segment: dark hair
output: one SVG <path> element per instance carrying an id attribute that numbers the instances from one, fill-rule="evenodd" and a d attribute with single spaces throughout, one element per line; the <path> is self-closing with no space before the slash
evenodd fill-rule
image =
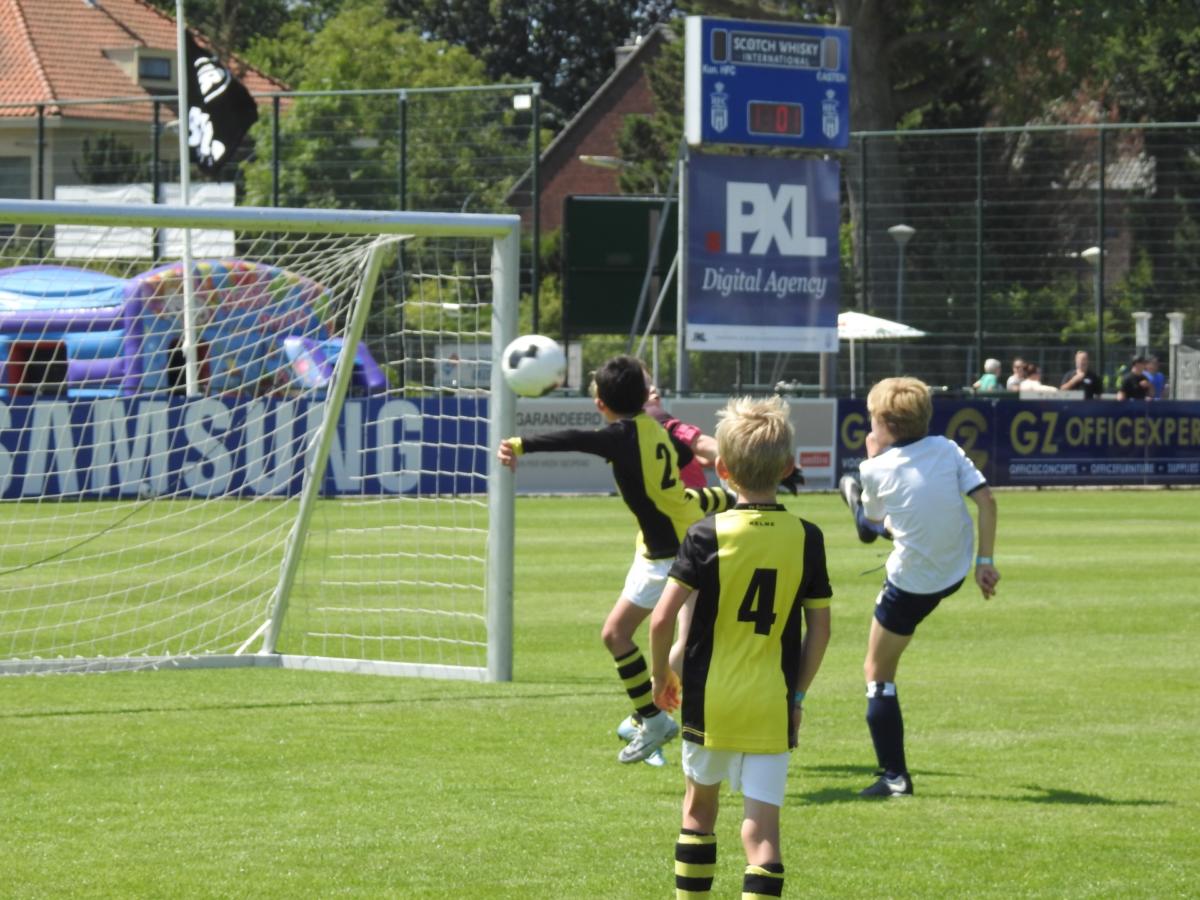
<path id="1" fill-rule="evenodd" d="M 1147 360 L 1145 356 L 1137 355 L 1132 358 L 1131 365 L 1144 364 Z"/>
<path id="2" fill-rule="evenodd" d="M 639 359 L 631 356 L 616 356 L 608 360 L 593 373 L 594 394 L 611 410 L 618 415 L 632 415 L 641 411 L 648 397 L 648 388 L 643 365 Z"/>

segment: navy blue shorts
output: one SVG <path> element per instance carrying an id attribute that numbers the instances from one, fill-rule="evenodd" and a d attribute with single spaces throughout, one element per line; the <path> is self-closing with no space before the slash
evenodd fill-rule
<path id="1" fill-rule="evenodd" d="M 886 579 L 876 602 L 874 617 L 888 631 L 901 635 L 912 635 L 917 627 L 938 605 L 942 599 L 956 592 L 963 583 L 964 579 L 943 590 L 929 594 L 910 593 L 899 588 Z"/>

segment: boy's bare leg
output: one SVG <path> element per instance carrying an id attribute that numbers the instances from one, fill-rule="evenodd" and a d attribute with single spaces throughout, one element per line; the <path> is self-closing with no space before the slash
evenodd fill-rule
<path id="1" fill-rule="evenodd" d="M 662 744 L 674 738 L 679 729 L 677 724 L 654 704 L 650 672 L 645 656 L 633 639 L 638 627 L 650 614 L 651 610 L 636 605 L 622 595 L 615 603 L 602 628 L 602 640 L 613 656 L 618 675 L 634 709 L 634 720 L 640 719 L 642 725 L 619 756 L 621 762 L 634 762 L 647 759 L 656 754 Z"/>
<path id="2" fill-rule="evenodd" d="M 683 804 L 682 827 L 695 832 L 710 833 L 714 831 L 719 807 L 720 783 L 713 785 L 701 785 L 687 777 Z"/>
<path id="3" fill-rule="evenodd" d="M 901 655 L 912 640 L 912 635 L 900 635 L 890 631 L 873 618 L 869 634 L 867 654 L 864 664 L 864 674 L 868 682 L 894 682 Z"/>
<path id="4" fill-rule="evenodd" d="M 780 808 L 771 804 L 747 797 L 744 800 L 744 817 L 741 830 L 741 835 L 747 861 L 743 876 L 742 897 L 782 897 L 784 877 L 779 834 Z"/>
<path id="5" fill-rule="evenodd" d="M 633 637 L 641 623 L 650 615 L 651 610 L 637 606 L 624 597 L 620 597 L 613 606 L 602 628 L 601 639 L 614 657 L 619 658 L 628 654 L 636 648 Z"/>
<path id="6" fill-rule="evenodd" d="M 780 836 L 780 809 L 772 804 L 746 797 L 744 801 L 744 818 L 741 831 L 742 840 L 748 863 L 761 866 L 770 863 L 778 863 L 781 859 Z"/>
<path id="7" fill-rule="evenodd" d="M 718 808 L 720 784 L 708 786 L 698 784 L 688 777 L 686 785 L 680 834 L 675 847 L 675 880 L 677 893 L 687 895 L 707 895 L 711 890 L 716 868 L 717 845 L 714 831 Z"/>

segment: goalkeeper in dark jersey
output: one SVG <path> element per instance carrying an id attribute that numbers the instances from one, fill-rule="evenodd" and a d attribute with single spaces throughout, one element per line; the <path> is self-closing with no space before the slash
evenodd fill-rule
<path id="1" fill-rule="evenodd" d="M 635 555 L 621 592 L 602 628 L 602 640 L 614 658 L 618 674 L 641 722 L 618 759 L 628 763 L 647 759 L 678 733 L 678 725 L 652 701 L 650 675 L 644 655 L 633 639 L 638 626 L 650 615 L 666 582 L 666 576 L 688 527 L 707 513 L 725 509 L 733 498 L 721 488 L 688 489 L 680 478 L 680 466 L 693 459 L 690 447 L 669 435 L 659 423 L 642 411 L 649 394 L 642 361 L 626 355 L 609 359 L 594 374 L 591 389 L 596 406 L 608 424 L 596 430 L 567 429 L 528 437 L 513 437 L 500 441 L 497 457 L 501 463 L 515 470 L 518 457 L 526 453 L 576 451 L 602 456 L 611 464 L 617 489 L 639 525 Z"/>

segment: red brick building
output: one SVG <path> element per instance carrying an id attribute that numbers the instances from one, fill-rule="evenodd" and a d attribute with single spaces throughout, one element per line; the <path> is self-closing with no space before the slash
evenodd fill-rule
<path id="1" fill-rule="evenodd" d="M 138 151 L 148 148 L 155 97 L 173 105 L 163 120 L 174 118 L 176 35 L 175 20 L 141 0 L 0 0 L 0 197 L 27 199 L 38 196 L 37 184 L 40 179 L 43 197 L 53 197 L 55 185 L 74 183 L 82 141 L 112 134 Z M 228 61 L 232 70 L 255 96 L 284 89 L 284 85 L 235 59 Z M 71 101 L 111 99 L 108 103 L 78 104 Z M 43 143 L 41 154 L 37 152 L 37 133 L 40 126 Z M 165 156 L 173 151 L 170 140 L 162 146 Z M 197 42 L 206 46 L 204 36 L 196 34 Z M 44 172 L 36 172 L 40 157 Z"/>
<path id="2" fill-rule="evenodd" d="M 618 155 L 617 140 L 626 116 L 632 114 L 653 114 L 656 110 L 647 73 L 648 66 L 672 36 L 667 28 L 658 26 L 633 46 L 619 51 L 616 69 L 540 155 L 539 170 L 540 191 L 539 205 L 540 227 L 544 233 L 561 227 L 564 198 L 571 194 L 616 194 L 619 171 L 600 168 L 580 162 L 580 155 L 613 156 Z M 513 188 L 512 194 L 529 192 L 531 175 L 527 173 Z M 531 214 L 523 212 L 526 226 Z"/>

